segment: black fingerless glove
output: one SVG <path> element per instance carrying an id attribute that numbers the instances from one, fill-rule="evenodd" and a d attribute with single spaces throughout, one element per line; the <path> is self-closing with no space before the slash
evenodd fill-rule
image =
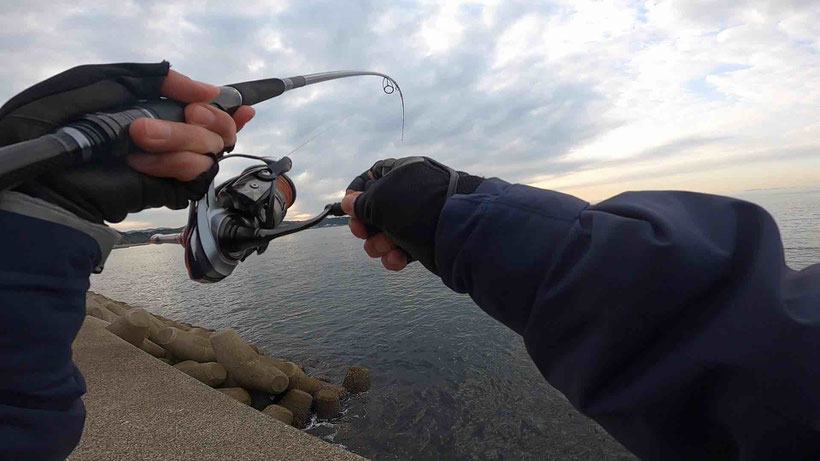
<path id="1" fill-rule="evenodd" d="M 139 101 L 160 98 L 160 87 L 170 68 L 169 63 L 139 64 L 130 63 L 77 66 L 31 87 L 9 100 L 0 110 L 0 147 L 42 136 L 88 113 L 124 108 Z M 154 207 L 184 208 L 190 200 L 196 200 L 204 194 L 218 169 L 216 162 L 211 169 L 192 181 L 182 182 L 169 178 L 156 178 L 138 172 L 127 166 L 121 157 L 104 163 L 86 165 L 42 176 L 30 182 L 17 186 L 16 190 L 53 203 L 89 221 L 97 223 L 122 221 L 130 213 Z M 117 146 L 125 150 L 129 146 Z"/>
<path id="2" fill-rule="evenodd" d="M 418 260 L 432 272 L 438 274 L 435 260 L 435 235 L 439 216 L 446 200 L 454 194 L 471 194 L 484 179 L 462 172 L 458 172 L 432 159 L 425 157 L 407 157 L 400 159 L 387 159 L 378 161 L 368 170 L 353 180 L 348 189 L 364 192 L 356 200 L 354 207 L 355 214 L 374 232 L 383 232 L 412 258 Z"/>

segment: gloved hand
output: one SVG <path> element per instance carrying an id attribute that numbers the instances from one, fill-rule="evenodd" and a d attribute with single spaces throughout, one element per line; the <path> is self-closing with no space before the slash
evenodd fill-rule
<path id="1" fill-rule="evenodd" d="M 352 181 L 342 202 L 342 209 L 351 216 L 349 225 L 352 233 L 359 238 L 365 239 L 364 248 L 368 255 L 374 258 L 381 258 L 383 266 L 390 270 L 401 270 L 413 259 L 418 260 L 430 271 L 437 274 L 435 254 L 435 234 L 440 213 L 447 198 L 455 194 L 471 194 L 484 179 L 461 172 L 457 172 L 428 157 L 407 157 L 400 159 L 387 159 L 378 161 L 370 168 Z"/>
<path id="2" fill-rule="evenodd" d="M 33 181 L 18 186 L 15 190 L 53 203 L 89 221 L 96 223 L 121 221 L 130 213 L 153 207 L 183 208 L 203 195 L 218 169 L 213 157 L 235 143 L 236 132 L 255 115 L 253 109 L 244 105 L 231 116 L 202 102 L 212 100 L 218 93 L 217 87 L 194 81 L 170 69 L 167 61 L 157 64 L 115 64 L 79 66 L 57 75 L 26 90 L 8 101 L 0 110 L 0 145 L 7 145 L 47 134 L 89 112 L 119 109 L 142 100 L 163 97 L 190 103 L 185 109 L 186 123 L 139 119 L 130 124 L 129 131 L 133 144 L 142 151 L 107 163 L 91 164 L 42 176 Z"/>

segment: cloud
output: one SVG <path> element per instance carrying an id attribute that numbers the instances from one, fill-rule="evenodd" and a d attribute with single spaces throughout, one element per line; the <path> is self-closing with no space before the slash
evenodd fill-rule
<path id="1" fill-rule="evenodd" d="M 201 80 L 222 83 L 340 69 L 373 69 L 396 77 L 406 97 L 406 133 L 401 142 L 401 107 L 397 96 L 383 95 L 379 78 L 365 77 L 296 90 L 257 107 L 257 118 L 242 131 L 236 151 L 260 155 L 281 156 L 320 134 L 293 154 L 299 215 L 314 213 L 346 187 L 351 178 L 380 158 L 425 154 L 472 173 L 551 187 L 596 200 L 623 189 L 668 183 L 702 191 L 728 192 L 727 187 L 747 188 L 820 184 L 820 171 L 811 168 L 820 126 L 820 42 L 814 28 L 820 21 L 820 7 L 816 2 L 608 1 L 533 2 L 511 1 L 338 3 L 265 1 L 240 3 L 159 1 L 103 3 L 79 1 L 22 2 L 8 5 L 0 19 L 0 55 L 9 65 L 0 69 L 0 92 L 7 98 L 40 79 L 81 62 L 170 60 L 175 69 Z M 151 210 L 132 218 L 158 225 L 181 225 L 186 213 Z M 742 181 L 722 181 L 707 170 L 729 163 L 743 166 Z M 224 162 L 222 178 L 249 165 L 243 160 Z M 801 151 L 805 154 L 784 160 L 777 155 Z"/>

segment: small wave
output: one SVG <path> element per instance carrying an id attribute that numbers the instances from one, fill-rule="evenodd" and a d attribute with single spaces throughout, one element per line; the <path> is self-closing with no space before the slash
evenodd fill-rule
<path id="1" fill-rule="evenodd" d="M 311 415 L 311 419 L 303 431 L 308 431 L 312 429 L 319 428 L 334 428 L 337 426 L 331 421 L 340 421 L 347 415 L 349 411 L 349 407 L 345 406 L 339 414 L 339 415 L 332 419 L 328 420 L 319 420 L 315 414 Z"/>
<path id="2" fill-rule="evenodd" d="M 308 431 L 312 429 L 318 428 L 320 427 L 333 428 L 336 426 L 328 420 L 319 421 L 316 415 L 312 415 L 310 421 L 307 426 L 302 431 Z"/>

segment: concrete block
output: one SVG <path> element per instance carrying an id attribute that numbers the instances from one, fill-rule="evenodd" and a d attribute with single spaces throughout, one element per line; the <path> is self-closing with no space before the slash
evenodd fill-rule
<path id="1" fill-rule="evenodd" d="M 144 309 L 131 309 L 125 313 L 115 321 L 111 322 L 107 329 L 121 338 L 137 347 L 140 347 L 148 334 L 148 328 L 150 324 L 149 315 Z"/>
<path id="2" fill-rule="evenodd" d="M 298 428 L 304 428 L 310 420 L 310 413 L 313 399 L 310 394 L 296 389 L 292 389 L 286 393 L 277 404 L 291 411 L 293 415 L 292 425 Z"/>
<path id="3" fill-rule="evenodd" d="M 193 327 L 195 328 L 191 328 L 188 332 L 192 334 L 206 338 L 210 338 L 210 337 L 213 333 L 205 329 L 198 327 Z"/>
<path id="4" fill-rule="evenodd" d="M 366 391 L 370 389 L 370 380 L 368 367 L 363 366 L 350 366 L 348 370 L 343 382 L 344 387 L 351 393 L 354 394 Z"/>
<path id="5" fill-rule="evenodd" d="M 284 423 L 288 425 L 291 425 L 293 421 L 293 413 L 289 410 L 279 405 L 270 405 L 261 412 L 268 416 Z"/>
<path id="6" fill-rule="evenodd" d="M 327 389 L 323 390 L 319 390 L 314 396 L 313 407 L 319 419 L 330 419 L 339 415 L 342 410 L 340 400 L 337 393 L 332 390 Z"/>
<path id="7" fill-rule="evenodd" d="M 116 320 L 118 316 L 109 310 L 105 308 L 98 303 L 94 299 L 88 298 L 86 302 L 86 314 L 108 322 L 112 322 Z"/>
<path id="8" fill-rule="evenodd" d="M 216 362 L 217 358 L 209 340 L 173 327 L 162 329 L 158 334 L 155 342 L 170 352 L 176 358 L 180 360 L 192 360 L 203 363 L 208 362 Z"/>
<path id="9" fill-rule="evenodd" d="M 281 372 L 275 365 L 264 357 L 257 354 L 232 328 L 218 332 L 211 336 L 210 340 L 218 362 L 225 366 L 234 381 L 244 388 L 257 390 L 274 394 L 281 393 L 287 389 L 289 381 L 286 375 Z"/>
<path id="10" fill-rule="evenodd" d="M 349 397 L 349 392 L 344 386 L 331 383 L 324 383 L 323 387 L 319 390 L 325 390 L 330 391 L 337 395 L 337 398 L 341 401 L 343 401 Z"/>
<path id="11" fill-rule="evenodd" d="M 98 318 L 88 315 L 86 315 L 84 319 L 83 326 L 85 327 L 89 327 L 97 329 L 105 329 L 110 323 Z"/>
<path id="12" fill-rule="evenodd" d="M 106 308 L 110 311 L 119 316 L 124 316 L 128 309 L 126 309 L 124 304 L 121 304 L 103 297 L 102 299 L 98 299 L 98 303 L 102 306 Z"/>
<path id="13" fill-rule="evenodd" d="M 146 337 L 140 346 L 140 349 L 157 358 L 165 358 L 165 350 L 161 347 Z"/>
<path id="14" fill-rule="evenodd" d="M 325 383 L 314 378 L 307 376 L 294 376 L 292 380 L 290 380 L 290 389 L 297 389 L 305 392 L 313 396 L 315 393 L 324 388 L 327 383 Z"/>
<path id="15" fill-rule="evenodd" d="M 175 368 L 185 373 L 203 383 L 211 387 L 216 387 L 223 383 L 227 377 L 227 373 L 224 367 L 220 364 L 216 362 L 200 363 L 190 360 L 188 360 L 174 365 Z"/>
<path id="16" fill-rule="evenodd" d="M 229 388 L 224 388 L 216 389 L 220 392 L 244 404 L 249 405 L 251 404 L 251 397 L 249 393 L 245 390 L 239 387 L 231 387 Z"/>

